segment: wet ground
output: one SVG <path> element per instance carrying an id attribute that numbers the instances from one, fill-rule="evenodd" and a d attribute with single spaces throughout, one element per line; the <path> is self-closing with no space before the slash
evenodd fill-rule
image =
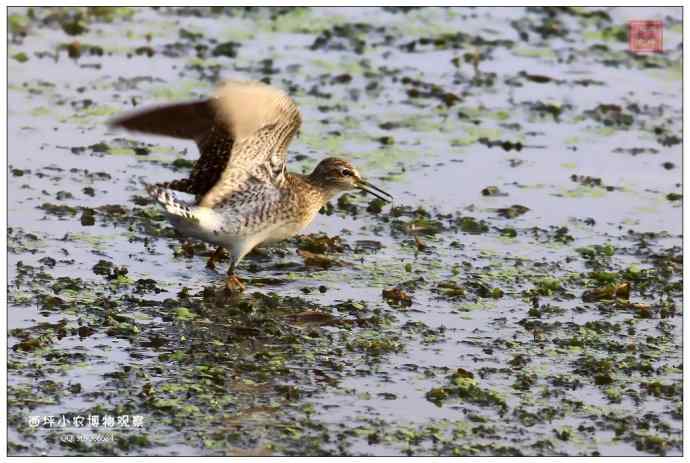
<path id="1" fill-rule="evenodd" d="M 680 9 L 358 9 L 41 9 L 9 9 L 8 450 L 11 455 L 330 455 L 680 455 L 682 447 L 682 29 Z M 308 171 L 325 155 L 346 156 L 397 199 L 389 206 L 358 194 L 346 195 L 326 207 L 303 236 L 251 254 L 239 267 L 249 290 L 233 299 L 222 292 L 224 262 L 216 272 L 204 268 L 211 249 L 200 243 L 183 247 L 142 185 L 186 176 L 197 153 L 192 143 L 108 130 L 108 118 L 137 106 L 206 96 L 220 77 L 261 78 L 290 92 L 301 107 L 305 125 L 290 151 L 291 170 Z M 628 51 L 627 20 L 663 19 L 664 54 L 637 54 Z"/>

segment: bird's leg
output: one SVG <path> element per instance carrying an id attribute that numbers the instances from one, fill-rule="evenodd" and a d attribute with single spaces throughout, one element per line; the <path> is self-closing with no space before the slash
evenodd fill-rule
<path id="1" fill-rule="evenodd" d="M 221 259 L 223 257 L 224 253 L 223 247 L 219 246 L 218 246 L 214 253 L 210 256 L 205 267 L 211 270 L 215 270 L 215 263 Z"/>
<path id="2" fill-rule="evenodd" d="M 235 293 L 243 291 L 245 288 L 245 284 L 234 274 L 237 260 L 232 254 L 231 256 L 231 262 L 227 273 L 226 288 L 231 292 Z"/>
<path id="3" fill-rule="evenodd" d="M 187 238 L 183 238 L 181 243 L 181 247 L 183 255 L 186 257 L 193 257 L 194 255 L 194 251 L 193 244 L 192 240 Z"/>

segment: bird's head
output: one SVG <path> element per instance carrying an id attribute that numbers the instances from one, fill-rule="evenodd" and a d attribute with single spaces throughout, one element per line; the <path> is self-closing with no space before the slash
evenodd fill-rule
<path id="1" fill-rule="evenodd" d="M 355 167 L 349 162 L 340 158 L 329 157 L 321 161 L 310 175 L 310 179 L 333 194 L 358 189 L 369 193 L 387 202 L 392 201 L 392 196 L 379 188 L 364 180 Z"/>

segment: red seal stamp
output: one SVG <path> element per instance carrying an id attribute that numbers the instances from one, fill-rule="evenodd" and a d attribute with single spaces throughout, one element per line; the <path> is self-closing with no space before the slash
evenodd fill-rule
<path id="1" fill-rule="evenodd" d="M 663 52 L 663 25 L 661 21 L 653 20 L 648 20 L 644 21 L 632 21 L 628 22 L 629 50 L 635 53 L 646 53 Z"/>

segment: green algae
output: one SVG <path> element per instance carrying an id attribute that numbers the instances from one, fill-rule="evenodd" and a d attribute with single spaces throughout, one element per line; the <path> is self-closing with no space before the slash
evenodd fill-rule
<path id="1" fill-rule="evenodd" d="M 387 28 L 388 39 L 370 27 L 343 40 L 342 49 L 305 55 L 297 71 L 288 70 L 294 50 L 306 51 L 321 33 L 350 20 L 302 9 L 269 14 L 270 10 L 134 9 L 120 47 L 103 46 L 119 55 L 132 51 L 153 34 L 156 63 L 176 69 L 166 79 L 182 83 L 182 90 L 161 91 L 169 84 L 142 82 L 138 89 L 113 91 L 113 81 L 79 82 L 89 93 L 170 101 L 208 94 L 212 74 L 216 59 L 168 57 L 158 50 L 178 37 L 179 21 L 196 34 L 207 21 L 229 18 L 242 40 L 234 70 L 287 87 L 299 99 L 313 84 L 331 95 L 328 106 L 347 103 L 347 115 L 313 116 L 327 98 L 306 96 L 300 101 L 309 134 L 290 149 L 301 156 L 304 149 L 353 153 L 364 174 L 397 182 L 396 203 L 391 210 L 354 195 L 333 203 L 332 217 L 319 216 L 315 230 L 329 230 L 325 237 L 300 238 L 274 250 L 247 257 L 238 270 L 249 286 L 247 293 L 231 299 L 223 291 L 223 271 L 205 271 L 205 245 L 186 257 L 160 211 L 141 199 L 140 183 L 190 164 L 137 153 L 137 149 L 157 150 L 159 146 L 126 145 L 107 140 L 93 152 L 123 155 L 98 158 L 115 166 L 80 207 L 64 196 L 57 204 L 23 196 L 24 189 L 11 189 L 30 207 L 47 203 L 46 209 L 27 212 L 36 240 L 16 228 L 9 238 L 11 258 L 24 262 L 10 265 L 9 312 L 36 330 L 16 331 L 11 352 L 8 421 L 15 442 L 7 447 L 14 454 L 128 455 L 181 453 L 223 456 L 266 452 L 281 455 L 581 455 L 622 450 L 629 454 L 680 454 L 682 362 L 677 324 L 682 313 L 682 258 L 678 235 L 636 235 L 647 226 L 642 219 L 620 223 L 596 210 L 574 209 L 578 222 L 565 219 L 551 223 L 548 209 L 574 198 L 593 198 L 594 192 L 573 190 L 566 174 L 540 185 L 524 171 L 543 167 L 538 148 L 523 148 L 515 179 L 500 172 L 496 183 L 512 200 L 493 207 L 523 204 L 532 211 L 510 222 L 461 195 L 432 209 L 416 183 L 425 175 L 450 172 L 456 164 L 427 168 L 450 153 L 479 151 L 487 168 L 504 153 L 473 144 L 504 139 L 538 146 L 570 129 L 578 112 L 556 100 L 540 112 L 506 103 L 505 87 L 514 83 L 564 88 L 575 96 L 582 89 L 556 73 L 566 61 L 582 64 L 581 28 L 567 18 L 585 18 L 590 29 L 601 16 L 586 10 L 528 8 L 529 37 L 510 47 L 500 30 L 522 29 L 482 11 L 492 26 L 476 35 L 459 35 L 453 21 L 476 12 L 436 9 L 384 11 L 395 26 Z M 147 431 L 115 430 L 114 444 L 62 445 L 43 428 L 31 429 L 26 422 L 25 411 L 145 415 Z M 54 106 L 57 90 L 29 80 L 27 86 L 10 83 L 11 96 L 25 99 L 49 125 L 69 114 L 59 131 L 68 133 L 81 123 L 97 126 L 108 116 L 94 108 L 123 106 L 94 96 L 95 107 Z M 553 64 L 553 80 L 543 84 L 512 80 L 510 72 L 498 71 L 491 87 L 471 78 L 473 65 L 452 47 L 479 48 L 479 70 L 499 52 L 525 57 L 525 62 Z M 571 137 L 567 160 L 588 156 L 586 150 L 612 151 L 600 138 L 640 134 L 637 115 L 617 121 L 604 112 L 588 123 L 586 149 Z M 426 48 L 410 53 L 404 47 L 410 40 L 436 52 L 448 66 L 448 75 L 400 67 L 376 54 L 403 52 L 408 59 L 423 59 Z M 436 99 L 415 98 L 411 105 L 394 75 L 434 83 L 465 98 L 450 109 Z M 117 14 L 103 20 L 84 14 L 66 21 L 82 39 L 115 37 L 103 24 L 126 24 Z M 278 37 L 306 41 L 269 50 L 279 76 L 251 66 L 259 42 Z M 583 292 L 630 281 L 630 301 L 582 300 Z M 325 255 L 334 254 L 347 265 L 315 271 L 304 266 L 295 247 Z M 22 175 L 10 177 L 11 185 L 29 184 L 37 197 L 47 183 L 15 158 Z M 666 206 L 680 201 L 669 187 L 656 193 L 655 212 L 667 227 Z M 636 73 L 679 73 L 657 59 L 633 62 Z M 49 193 L 71 190 L 78 201 L 81 183 L 51 174 Z M 675 128 L 657 136 L 646 128 L 648 138 L 671 159 Z M 410 307 L 389 306 L 381 294 L 396 287 L 414 300 Z M 89 234 L 53 232 L 52 224 L 79 228 L 85 214 L 93 219 Z M 431 392 L 431 399 L 413 419 L 396 413 Z M 24 13 L 13 33 L 32 32 L 41 23 Z M 540 37 L 569 37 L 567 56 Z M 207 48 L 238 39 L 228 31 L 213 43 L 205 37 L 194 39 Z M 70 102 L 84 99 L 73 87 L 58 86 L 60 98 Z M 549 158 L 566 169 L 559 143 L 548 145 Z M 47 328 L 32 318 L 38 313 L 67 321 Z M 615 192 L 598 200 L 613 210 L 622 196 Z M 478 167 L 466 154 L 457 175 Z M 43 61 L 26 42 L 22 46 L 33 63 Z M 469 360 L 473 377 L 452 371 Z M 85 160 L 56 153 L 61 165 Z M 608 52 L 605 59 L 624 59 L 624 68 L 634 58 Z M 91 269 L 100 259 L 109 263 L 96 277 Z M 382 97 L 363 87 L 381 81 Z M 544 206 L 540 194 L 564 194 Z M 79 387 L 64 380 L 67 371 L 79 378 Z M 334 78 L 347 73 L 354 77 L 344 85 Z M 378 246 L 359 246 L 361 239 L 377 240 Z M 333 422 L 332 406 L 347 419 Z M 112 57 L 90 57 L 106 66 Z M 533 127 L 522 129 L 524 112 Z M 318 157 L 299 161 L 310 168 Z M 457 417 L 439 420 L 440 411 Z M 260 27 L 246 28 L 257 16 Z M 32 223 L 32 212 L 46 220 Z M 457 54 L 459 66 L 448 64 Z"/>
<path id="2" fill-rule="evenodd" d="M 12 59 L 20 63 L 24 63 L 30 60 L 27 54 L 23 52 L 19 52 L 12 55 Z"/>
<path id="3" fill-rule="evenodd" d="M 278 16 L 275 21 L 266 24 L 264 27 L 270 27 L 272 31 L 284 33 L 317 33 L 330 28 L 335 24 L 341 23 L 345 21 L 344 17 L 337 15 L 314 14 L 313 10 L 301 7 L 293 9 L 284 14 Z"/>
<path id="4" fill-rule="evenodd" d="M 174 86 L 167 84 L 153 87 L 150 91 L 151 96 L 156 100 L 165 101 L 170 101 L 195 99 L 200 94 L 207 94 L 212 91 L 212 87 L 208 83 L 191 80 L 182 80 L 177 82 L 176 82 Z M 117 110 L 121 113 L 121 108 Z"/>
<path id="5" fill-rule="evenodd" d="M 434 388 L 427 392 L 426 399 L 441 407 L 445 401 L 453 398 L 457 398 L 472 403 L 485 404 L 497 407 L 504 412 L 507 408 L 507 404 L 502 396 L 494 391 L 481 388 L 475 379 L 473 374 L 462 369 L 460 369 L 449 377 L 450 381 L 450 385 L 438 388 Z"/>
<path id="6" fill-rule="evenodd" d="M 461 146 L 470 145 L 478 142 L 481 138 L 496 139 L 501 136 L 501 130 L 493 128 L 485 128 L 470 126 L 464 128 L 465 137 L 450 139 L 451 146 Z"/>

